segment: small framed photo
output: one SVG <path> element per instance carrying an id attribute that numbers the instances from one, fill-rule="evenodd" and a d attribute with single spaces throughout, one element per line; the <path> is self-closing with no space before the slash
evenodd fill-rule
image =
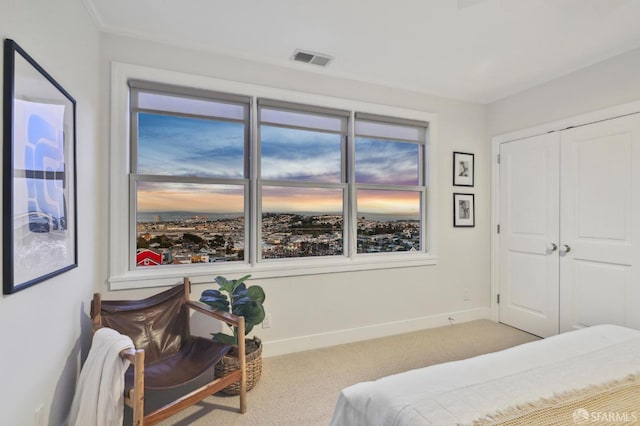
<path id="1" fill-rule="evenodd" d="M 454 227 L 475 227 L 475 209 L 474 194 L 454 193 L 453 196 L 453 209 Z"/>
<path id="2" fill-rule="evenodd" d="M 454 152 L 453 155 L 453 186 L 463 186 L 474 187 L 474 154 L 470 153 Z"/>

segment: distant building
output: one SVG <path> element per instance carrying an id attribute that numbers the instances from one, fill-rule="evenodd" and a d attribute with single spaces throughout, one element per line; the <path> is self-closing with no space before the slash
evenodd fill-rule
<path id="1" fill-rule="evenodd" d="M 191 263 L 209 263 L 209 255 L 207 254 L 195 254 L 191 256 Z"/>
<path id="2" fill-rule="evenodd" d="M 136 254 L 136 260 L 137 266 L 156 266 L 162 264 L 162 254 L 153 250 L 147 249 L 139 249 Z"/>

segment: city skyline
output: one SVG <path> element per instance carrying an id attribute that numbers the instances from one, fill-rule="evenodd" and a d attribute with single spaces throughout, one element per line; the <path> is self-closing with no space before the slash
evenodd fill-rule
<path id="1" fill-rule="evenodd" d="M 137 223 L 168 222 L 176 222 L 200 219 L 209 221 L 239 218 L 244 218 L 244 212 L 236 212 L 222 213 L 216 212 L 194 211 L 175 210 L 173 211 L 137 211 Z M 385 222 L 392 221 L 416 221 L 420 220 L 419 215 L 415 214 L 403 215 L 404 214 L 370 213 L 365 212 L 355 217 L 358 219 L 363 218 Z M 342 216 L 342 212 L 335 212 L 303 211 L 301 212 L 263 212 L 262 216 L 273 215 L 288 215 L 311 216 Z"/>
<path id="2" fill-rule="evenodd" d="M 246 229 L 244 217 L 214 218 L 194 212 L 181 212 L 181 218 L 171 214 L 169 218 L 156 215 L 145 218 L 138 217 L 136 229 L 136 265 L 143 267 L 167 264 L 209 263 L 244 261 Z M 342 215 L 320 214 L 268 213 L 262 215 L 261 236 L 259 243 L 260 257 L 266 259 L 343 255 L 346 235 Z M 420 219 L 383 218 L 369 219 L 359 216 L 354 231 L 357 238 L 357 253 L 368 253 L 412 251 L 420 250 Z"/>

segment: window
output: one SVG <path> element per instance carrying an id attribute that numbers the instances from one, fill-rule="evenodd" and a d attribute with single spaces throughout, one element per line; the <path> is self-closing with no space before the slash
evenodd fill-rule
<path id="1" fill-rule="evenodd" d="M 227 262 L 241 262 L 245 261 L 246 221 L 245 203 L 247 199 L 248 183 L 245 160 L 248 144 L 248 124 L 249 98 L 180 89 L 131 81 L 131 167 L 130 182 L 135 230 L 135 266 L 141 267 L 176 264 Z"/>
<path id="2" fill-rule="evenodd" d="M 435 117 L 428 113 L 214 79 L 123 64 L 114 64 L 112 73 L 110 239 L 109 281 L 112 289 L 174 284 L 182 275 L 207 281 L 214 275 L 247 274 L 260 278 L 434 264 L 430 215 L 429 202 L 434 195 L 428 187 L 429 128 Z"/>
<path id="3" fill-rule="evenodd" d="M 348 146 L 349 111 L 316 107 L 259 98 L 257 107 L 259 164 L 256 202 L 260 217 L 256 260 L 325 256 L 340 256 L 422 250 L 425 195 L 424 156 L 427 123 L 355 112 L 355 144 Z M 174 264 L 243 262 L 252 256 L 245 249 L 248 232 L 247 224 L 249 141 L 249 99 L 238 96 L 196 91 L 133 81 L 131 85 L 132 160 L 131 185 L 135 222 L 135 266 L 140 267 Z M 349 215 L 355 211 L 355 253 L 349 252 Z M 355 205 L 349 206 L 349 192 L 355 194 Z M 355 160 L 347 162 L 351 148 Z"/>
<path id="4" fill-rule="evenodd" d="M 368 253 L 418 251 L 422 249 L 424 208 L 426 201 L 424 156 L 427 123 L 355 113 L 355 176 L 357 223 L 357 253 Z"/>
<path id="5" fill-rule="evenodd" d="M 259 124 L 260 170 L 261 245 L 260 256 L 264 259 L 299 257 L 344 255 L 344 227 L 346 182 L 345 173 L 345 158 L 347 127 L 349 112 L 316 108 L 260 99 L 258 104 Z"/>

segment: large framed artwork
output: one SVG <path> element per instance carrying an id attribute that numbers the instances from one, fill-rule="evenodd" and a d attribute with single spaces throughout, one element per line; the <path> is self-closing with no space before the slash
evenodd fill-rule
<path id="1" fill-rule="evenodd" d="M 69 270 L 77 266 L 75 122 L 76 104 L 74 98 L 22 49 L 13 40 L 4 39 L 3 165 L 3 291 L 6 295 L 21 290 Z"/>
<path id="2" fill-rule="evenodd" d="M 474 194 L 454 193 L 453 196 L 454 227 L 475 227 L 475 205 Z"/>
<path id="3" fill-rule="evenodd" d="M 453 152 L 453 186 L 463 186 L 474 187 L 474 153 Z"/>

